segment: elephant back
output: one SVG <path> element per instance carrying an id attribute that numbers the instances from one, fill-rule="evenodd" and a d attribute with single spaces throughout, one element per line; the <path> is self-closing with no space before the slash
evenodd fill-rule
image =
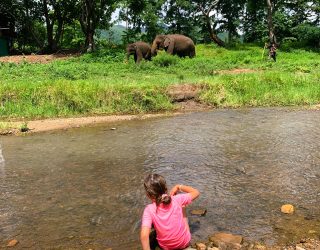
<path id="1" fill-rule="evenodd" d="M 175 53 L 173 54 L 177 54 L 180 56 L 193 56 L 195 52 L 195 47 L 194 43 L 192 39 L 186 36 L 178 34 L 174 34 L 172 35 L 168 35 L 169 39 L 172 39 L 170 40 L 174 41 L 174 49 Z"/>

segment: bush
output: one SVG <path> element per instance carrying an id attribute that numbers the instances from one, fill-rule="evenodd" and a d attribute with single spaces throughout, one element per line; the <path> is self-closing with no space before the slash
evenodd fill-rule
<path id="1" fill-rule="evenodd" d="M 153 61 L 155 65 L 163 67 L 167 67 L 171 65 L 176 65 L 178 63 L 179 59 L 179 57 L 177 56 L 173 56 L 166 53 L 162 53 L 155 57 L 154 57 L 152 61 Z"/>
<path id="2" fill-rule="evenodd" d="M 292 29 L 292 33 L 293 33 L 296 38 L 297 36 L 298 41 L 303 45 L 314 47 L 320 47 L 320 27 L 313 26 L 309 24 L 300 24 Z"/>
<path id="3" fill-rule="evenodd" d="M 290 52 L 291 50 L 292 49 L 296 47 L 297 45 L 297 39 L 294 37 L 287 37 L 283 39 L 280 46 L 281 46 L 281 50 L 283 51 Z"/>

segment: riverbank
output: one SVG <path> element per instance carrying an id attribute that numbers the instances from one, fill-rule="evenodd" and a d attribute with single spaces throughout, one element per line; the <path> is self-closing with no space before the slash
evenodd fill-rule
<path id="1" fill-rule="evenodd" d="M 230 49 L 218 48 L 212 45 L 197 45 L 197 57 L 192 59 L 187 58 L 183 59 L 162 54 L 158 55 L 150 62 L 144 62 L 139 65 L 134 64 L 132 59 L 126 64 L 123 49 L 112 49 L 61 60 L 54 60 L 47 63 L 30 63 L 26 61 L 19 63 L 0 62 L 0 117 L 1 121 L 45 119 L 50 118 L 128 114 L 132 115 L 160 112 L 170 112 L 175 111 L 175 104 L 182 100 L 179 96 L 173 97 L 171 93 L 176 91 L 178 85 L 187 92 L 195 92 L 195 94 L 185 94 L 182 99 L 192 99 L 199 103 L 219 108 L 260 107 L 287 106 L 312 106 L 320 103 L 320 90 L 318 86 L 320 77 L 320 55 L 316 52 L 300 50 L 294 50 L 290 52 L 279 51 L 277 63 L 262 57 L 262 48 L 247 45 Z"/>
<path id="2" fill-rule="evenodd" d="M 19 135 L 23 133 L 34 133 L 50 131 L 57 130 L 64 130 L 72 128 L 77 128 L 87 126 L 91 126 L 99 124 L 106 124 L 119 122 L 123 121 L 138 120 L 142 120 L 162 117 L 176 115 L 180 113 L 162 113 L 160 114 L 153 114 L 131 115 L 122 115 L 102 116 L 86 117 L 68 118 L 52 119 L 38 120 L 19 122 L 14 122 L 2 123 L 2 129 L 0 126 L 0 135 Z M 109 129 L 117 129 L 113 127 Z"/>
<path id="3" fill-rule="evenodd" d="M 190 112 L 197 112 L 215 110 L 214 107 L 205 104 L 199 103 L 191 99 L 192 100 L 186 100 L 176 103 L 174 111 L 169 112 L 153 113 L 130 115 L 124 115 L 93 116 L 81 117 L 60 118 L 50 119 L 28 120 L 17 120 L 4 122 L 0 122 L 0 135 L 21 135 L 27 133 L 34 133 L 50 131 L 57 130 L 65 130 L 73 128 L 77 128 L 90 126 L 94 126 L 100 124 L 111 124 L 119 122 L 134 120 L 141 120 L 157 118 L 163 117 L 167 117 L 179 115 Z M 286 107 L 281 107 L 281 109 L 285 109 L 289 111 L 298 110 L 303 110 L 316 111 L 320 110 L 320 105 L 312 105 L 314 106 Z"/>

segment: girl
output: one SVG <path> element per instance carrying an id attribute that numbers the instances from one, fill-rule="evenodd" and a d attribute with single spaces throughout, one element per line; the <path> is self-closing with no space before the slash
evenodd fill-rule
<path id="1" fill-rule="evenodd" d="M 145 178 L 144 185 L 147 196 L 152 202 L 152 204 L 147 205 L 144 211 L 142 219 L 141 240 L 143 250 L 150 250 L 149 236 L 152 225 L 155 229 L 159 245 L 163 250 L 182 249 L 188 247 L 190 243 L 191 236 L 184 206 L 189 204 L 199 196 L 199 191 L 189 186 L 181 185 L 175 185 L 170 192 L 169 196 L 165 179 L 161 175 L 155 174 L 150 174 Z M 185 194 L 176 195 L 177 191 L 185 192 Z"/>

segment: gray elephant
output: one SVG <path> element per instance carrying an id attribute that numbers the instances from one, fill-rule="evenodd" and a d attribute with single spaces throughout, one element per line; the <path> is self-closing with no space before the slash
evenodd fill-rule
<path id="1" fill-rule="evenodd" d="M 163 49 L 169 54 L 173 55 L 177 55 L 180 57 L 184 57 L 188 56 L 191 58 L 195 56 L 195 46 L 193 40 L 188 37 L 183 35 L 175 34 L 171 34 L 167 35 L 157 35 L 153 42 L 151 50 L 152 57 L 153 56 L 157 55 L 157 50 L 162 49 Z"/>
<path id="2" fill-rule="evenodd" d="M 140 41 L 130 44 L 128 44 L 126 49 L 127 53 L 127 60 L 129 60 L 130 55 L 134 54 L 134 59 L 136 63 L 140 63 L 142 59 L 149 60 L 151 60 L 151 49 L 150 45 L 144 42 Z"/>

